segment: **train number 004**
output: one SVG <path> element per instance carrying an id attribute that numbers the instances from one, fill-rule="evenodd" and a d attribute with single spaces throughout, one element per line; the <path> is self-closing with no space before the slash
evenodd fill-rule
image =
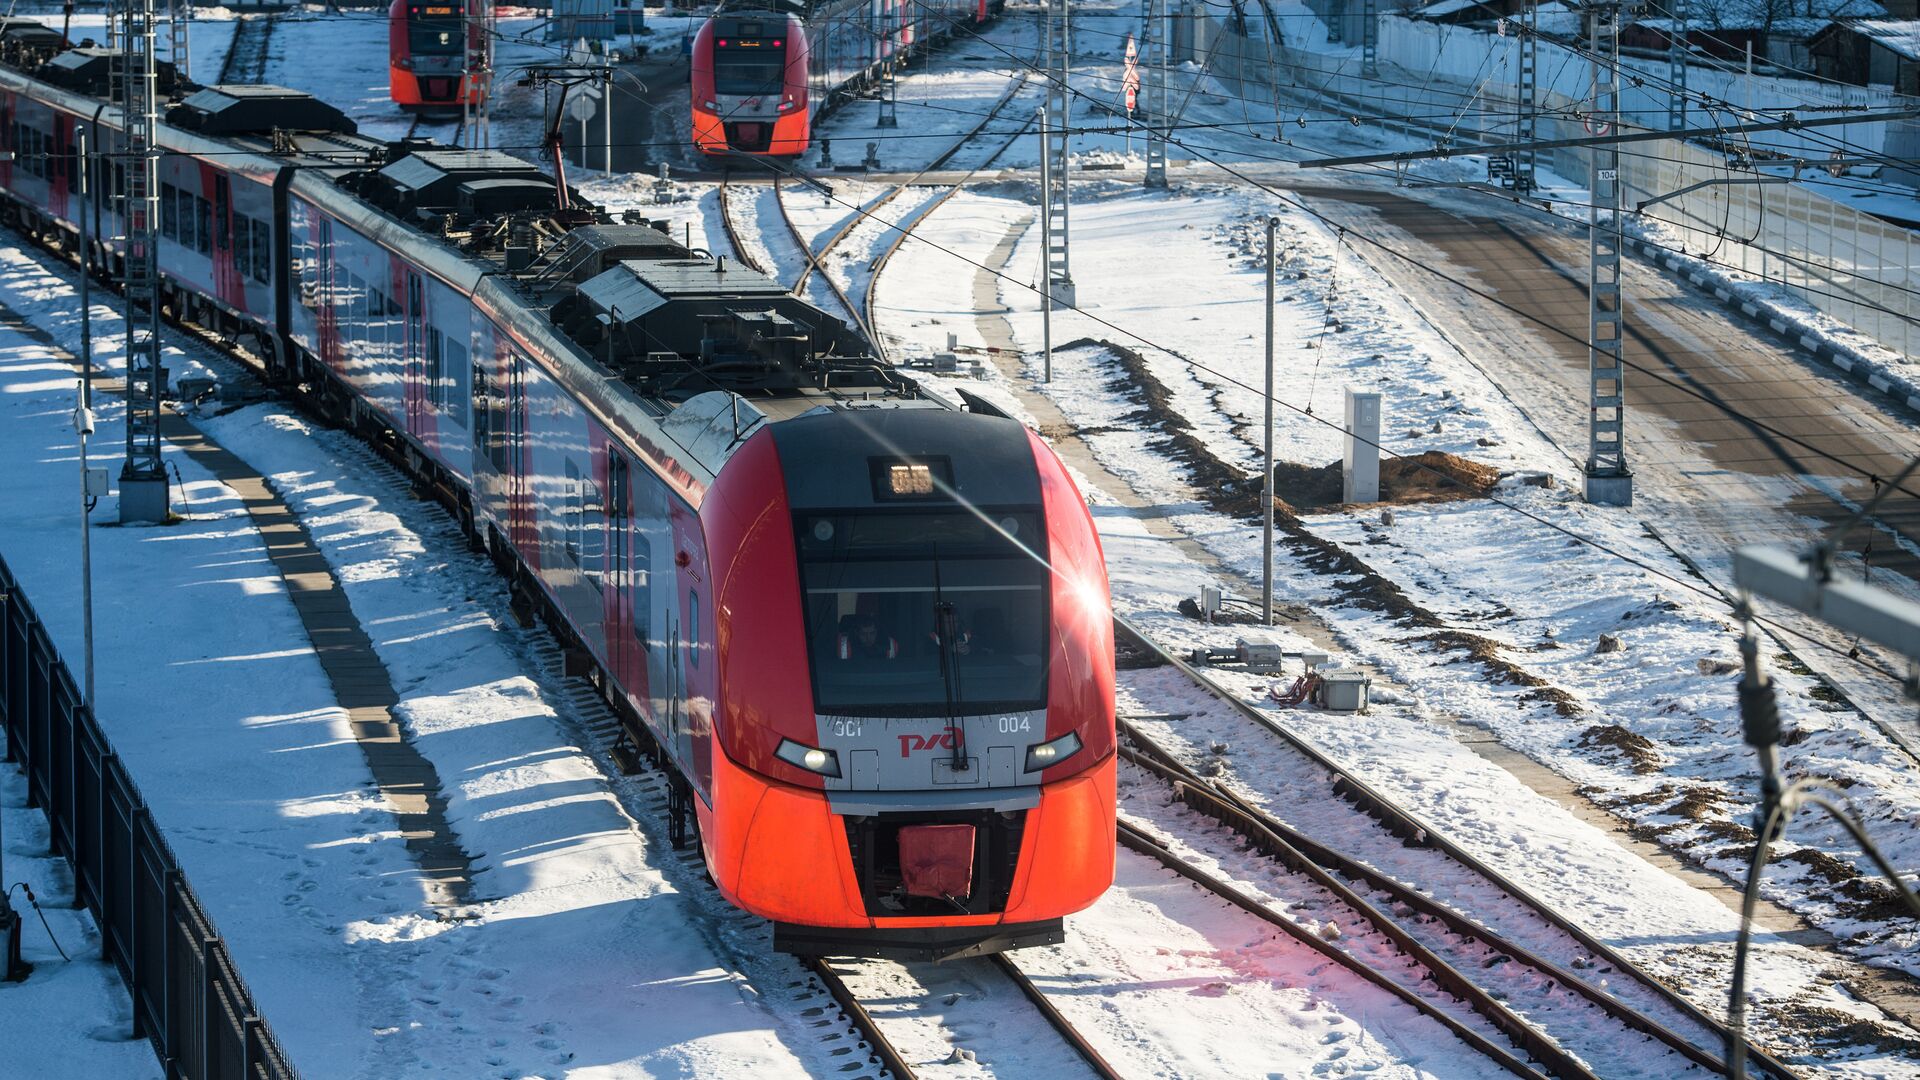
<path id="1" fill-rule="evenodd" d="M 1030 732 L 1030 719 L 1022 716 L 1002 716 L 997 718 L 998 732 L 1004 734 Z"/>

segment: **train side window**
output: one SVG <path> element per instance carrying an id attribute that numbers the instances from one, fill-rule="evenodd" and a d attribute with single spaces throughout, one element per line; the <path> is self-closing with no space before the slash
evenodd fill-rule
<path id="1" fill-rule="evenodd" d="M 604 589 L 605 559 L 605 514 L 600 489 L 591 479 L 583 477 L 580 482 L 581 495 L 580 548 L 580 566 L 587 581 L 597 589 Z"/>
<path id="2" fill-rule="evenodd" d="M 485 373 L 477 362 L 472 369 L 472 432 L 475 446 L 490 455 L 492 435 L 490 389 Z"/>
<path id="3" fill-rule="evenodd" d="M 250 273 L 252 277 L 264 284 L 271 283 L 272 254 L 271 249 L 272 238 L 269 225 L 263 221 L 248 219 L 248 226 L 252 236 L 252 258 Z"/>
<path id="4" fill-rule="evenodd" d="M 697 591 L 690 589 L 689 592 L 687 625 L 688 629 L 685 641 L 688 665 L 693 668 L 699 668 L 699 627 L 700 609 Z"/>
<path id="5" fill-rule="evenodd" d="M 195 248 L 202 254 L 210 254 L 212 245 L 211 218 L 212 207 L 209 201 L 203 197 L 193 196 L 196 226 L 195 231 Z"/>
<path id="6" fill-rule="evenodd" d="M 576 466 L 570 459 L 565 466 L 565 503 L 563 527 L 564 551 L 577 568 L 581 565 L 581 531 L 584 494 L 580 475 Z"/>
<path id="7" fill-rule="evenodd" d="M 463 427 L 469 422 L 463 414 L 462 405 L 469 399 L 460 383 L 468 371 L 467 350 L 454 336 L 449 335 L 444 339 L 443 346 L 444 354 L 443 365 L 446 381 L 442 391 L 442 402 L 447 412 Z"/>
<path id="8" fill-rule="evenodd" d="M 437 408 L 445 405 L 444 390 L 445 385 L 444 358 L 442 345 L 443 337 L 437 330 L 428 327 L 425 337 L 424 376 L 426 400 Z"/>
<path id="9" fill-rule="evenodd" d="M 247 223 L 245 218 L 238 218 L 235 222 L 235 227 L 232 234 L 234 256 L 233 265 L 237 273 L 246 274 L 251 256 L 251 231 L 246 227 Z"/>
<path id="10" fill-rule="evenodd" d="M 633 633 L 643 651 L 652 652 L 651 617 L 654 601 L 651 573 L 655 538 L 665 532 L 666 510 L 658 481 L 645 470 L 628 470 L 632 480 L 633 497 L 629 525 L 632 537 L 630 558 L 633 586 Z"/>
<path id="11" fill-rule="evenodd" d="M 162 183 L 160 187 L 160 213 L 161 233 L 164 239 L 178 240 L 178 218 L 175 203 L 176 189 L 172 184 Z"/>

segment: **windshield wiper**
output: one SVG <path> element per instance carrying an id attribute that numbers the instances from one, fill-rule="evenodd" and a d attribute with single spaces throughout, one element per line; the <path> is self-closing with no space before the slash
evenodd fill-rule
<path id="1" fill-rule="evenodd" d="M 957 646 L 959 638 L 957 613 L 953 604 L 944 600 L 940 578 L 940 566 L 936 548 L 933 561 L 935 604 L 935 636 L 939 651 L 940 666 L 945 695 L 948 730 L 953 736 L 950 768 L 957 773 L 970 769 L 970 762 L 966 752 L 964 722 L 958 718 L 958 705 L 963 693 L 960 680 Z"/>

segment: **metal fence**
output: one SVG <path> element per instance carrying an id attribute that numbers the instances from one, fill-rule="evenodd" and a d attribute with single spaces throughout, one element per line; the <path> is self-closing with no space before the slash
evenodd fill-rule
<path id="1" fill-rule="evenodd" d="M 91 911 L 102 933 L 104 958 L 112 962 L 131 991 L 134 1034 L 148 1039 L 171 1080 L 292 1080 L 297 1076 L 262 1020 L 221 939 L 192 891 L 137 789 L 76 688 L 74 679 L 4 560 L 0 558 L 0 731 L 5 737 L 5 760 L 24 769 L 30 805 L 43 809 L 51 824 L 51 847 L 72 865 L 77 900 Z"/>
<path id="2" fill-rule="evenodd" d="M 1678 230 L 1674 245 L 1771 282 L 1906 358 L 1920 357 L 1920 235 L 1796 184 L 1733 184 L 1727 157 L 1690 143 L 1660 141 L 1622 155 L 1620 181 L 1624 206 L 1694 188 L 1647 207 L 1641 216 Z M 1178 50 L 1250 95 L 1258 93 L 1376 118 L 1373 122 L 1430 140 L 1443 135 L 1457 146 L 1508 140 L 1519 104 L 1510 39 L 1455 27 L 1433 27 L 1382 17 L 1378 78 L 1363 77 L 1359 54 L 1331 54 L 1275 45 L 1259 4 L 1251 5 L 1246 35 L 1235 34 L 1232 20 L 1217 17 L 1188 0 L 1192 18 Z M 1568 114 L 1583 107 L 1586 60 L 1543 44 L 1539 101 L 1542 112 Z M 1775 136 L 1776 149 L 1795 151 L 1785 143 L 1800 139 L 1823 160 L 1832 140 L 1857 137 L 1872 146 L 1907 135 L 1895 125 L 1863 124 Z M 1588 153 L 1579 147 L 1541 153 L 1539 163 L 1578 183 L 1585 183 Z M 1796 91 L 1846 104 L 1908 103 L 1873 91 L 1796 84 Z M 1539 139 L 1579 138 L 1582 124 L 1543 114 L 1536 127 Z M 1771 101 L 1780 93 L 1769 79 L 1755 100 Z M 1394 115 L 1425 118 L 1406 125 L 1377 118 Z M 1662 93 L 1657 127 L 1665 127 Z"/>

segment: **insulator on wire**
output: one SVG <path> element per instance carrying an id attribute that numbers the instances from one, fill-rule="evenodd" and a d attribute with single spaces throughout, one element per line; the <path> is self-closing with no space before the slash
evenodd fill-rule
<path id="1" fill-rule="evenodd" d="M 1738 685 L 1738 699 L 1741 711 L 1745 741 L 1751 746 L 1766 747 L 1777 745 L 1782 733 L 1777 697 L 1771 680 L 1756 684 L 1750 679 L 1742 679 Z"/>

